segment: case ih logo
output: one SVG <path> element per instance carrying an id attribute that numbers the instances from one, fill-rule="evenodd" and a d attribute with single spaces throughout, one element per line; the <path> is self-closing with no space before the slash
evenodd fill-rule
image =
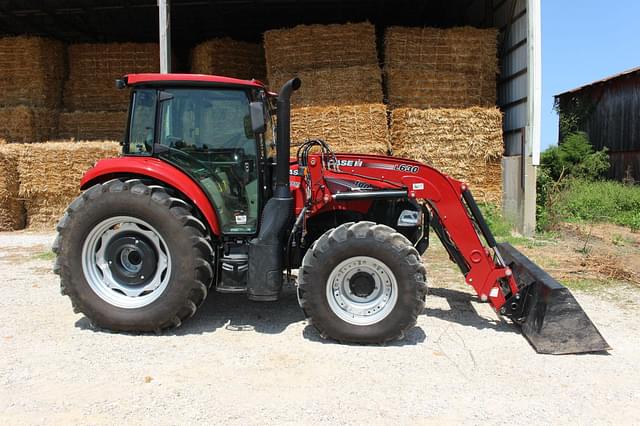
<path id="1" fill-rule="evenodd" d="M 418 173 L 419 169 L 419 167 L 418 166 L 403 164 L 399 164 L 395 166 L 395 170 L 412 173 L 414 174 Z"/>
<path id="2" fill-rule="evenodd" d="M 336 166 L 357 167 L 362 167 L 363 163 L 363 161 L 359 159 L 357 160 L 329 160 L 328 163 L 329 166 L 333 166 L 338 165 Z"/>

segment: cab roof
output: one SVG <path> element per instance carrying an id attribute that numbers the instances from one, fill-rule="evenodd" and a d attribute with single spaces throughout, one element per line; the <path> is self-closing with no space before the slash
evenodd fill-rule
<path id="1" fill-rule="evenodd" d="M 242 86 L 260 89 L 266 89 L 265 84 L 258 80 L 245 80 L 228 77 L 211 75 L 197 74 L 190 74 L 170 73 L 166 74 L 156 73 L 141 73 L 139 74 L 129 74 L 124 77 L 125 82 L 128 86 L 143 85 L 147 84 L 152 85 L 175 84 L 203 86 L 201 85 L 222 86 Z"/>

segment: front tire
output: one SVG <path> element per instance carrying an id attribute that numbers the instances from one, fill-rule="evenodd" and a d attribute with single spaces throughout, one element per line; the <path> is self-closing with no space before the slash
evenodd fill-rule
<path id="1" fill-rule="evenodd" d="M 418 253 L 409 240 L 390 227 L 369 222 L 357 222 L 344 224 L 327 232 L 315 242 L 313 246 L 305 255 L 299 275 L 298 295 L 301 307 L 322 336 L 340 341 L 362 343 L 381 343 L 404 337 L 405 332 L 415 325 L 419 314 L 423 311 L 426 292 L 426 272 Z"/>
<path id="2" fill-rule="evenodd" d="M 137 179 L 127 180 L 116 179 L 90 188 L 72 202 L 58 225 L 58 235 L 53 248 L 57 256 L 54 272 L 60 275 L 62 293 L 70 298 L 75 312 L 82 312 L 96 326 L 117 331 L 156 331 L 179 326 L 183 320 L 193 315 L 205 299 L 213 278 L 213 250 L 207 238 L 207 229 L 201 221 L 195 217 L 193 207 L 186 201 L 172 195 L 172 190 L 163 186 L 146 184 Z"/>

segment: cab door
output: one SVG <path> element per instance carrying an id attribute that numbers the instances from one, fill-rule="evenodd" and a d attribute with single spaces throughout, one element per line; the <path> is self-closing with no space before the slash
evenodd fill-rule
<path id="1" fill-rule="evenodd" d="M 138 112 L 148 117 L 148 103 L 143 111 L 142 103 L 133 102 L 130 133 L 136 133 L 134 147 L 147 152 L 151 133 L 154 141 L 153 155 L 170 162 L 191 176 L 207 193 L 216 210 L 222 233 L 232 235 L 254 235 L 257 231 L 260 206 L 257 137 L 252 131 L 249 106 L 250 101 L 249 92 L 242 89 L 214 88 L 189 88 L 177 87 L 164 89 L 157 92 L 155 123 L 144 125 L 137 116 Z"/>

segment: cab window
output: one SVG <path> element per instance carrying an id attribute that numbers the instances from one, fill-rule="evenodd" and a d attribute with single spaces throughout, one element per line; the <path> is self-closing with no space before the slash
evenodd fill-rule
<path id="1" fill-rule="evenodd" d="M 247 91 L 228 89 L 197 89 L 175 88 L 165 90 L 160 93 L 160 112 L 161 116 L 158 143 L 166 147 L 160 154 L 190 174 L 206 190 L 216 209 L 223 232 L 230 234 L 252 234 L 257 230 L 258 214 L 258 193 L 257 142 L 251 126 L 249 106 L 250 100 Z"/>

